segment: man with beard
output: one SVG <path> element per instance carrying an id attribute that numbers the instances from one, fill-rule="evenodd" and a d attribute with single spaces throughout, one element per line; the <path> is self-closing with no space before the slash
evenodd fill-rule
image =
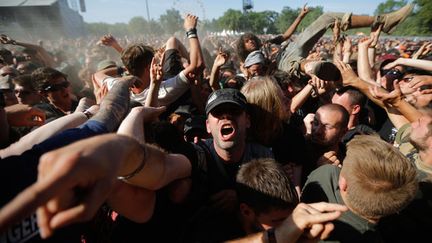
<path id="1" fill-rule="evenodd" d="M 310 133 L 306 134 L 306 136 L 308 143 L 308 149 L 310 152 L 311 159 L 309 163 L 303 166 L 302 174 L 304 181 L 311 171 L 320 166 L 326 164 L 340 165 L 340 162 L 345 158 L 345 147 L 340 143 L 347 130 L 349 119 L 349 115 L 345 108 L 338 104 L 327 104 L 319 108 L 314 115 L 309 115 L 310 122 L 305 121 L 305 126 L 310 128 Z"/>
<path id="2" fill-rule="evenodd" d="M 418 112 L 418 119 L 410 123 L 408 123 L 399 128 L 398 132 L 396 135 L 395 144 L 404 155 L 412 162 L 413 162 L 426 178 L 432 179 L 432 133 L 432 111 L 428 110 L 421 111 L 423 112 Z"/>

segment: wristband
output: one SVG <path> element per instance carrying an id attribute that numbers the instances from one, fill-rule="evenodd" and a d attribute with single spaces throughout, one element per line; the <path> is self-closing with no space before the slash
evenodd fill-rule
<path id="1" fill-rule="evenodd" d="M 193 28 L 188 30 L 187 29 L 186 34 L 187 38 L 197 38 L 197 32 L 196 28 Z"/>
<path id="2" fill-rule="evenodd" d="M 85 116 L 86 114 L 87 119 L 90 119 L 93 115 L 90 111 L 86 110 L 84 111 L 83 112 Z"/>

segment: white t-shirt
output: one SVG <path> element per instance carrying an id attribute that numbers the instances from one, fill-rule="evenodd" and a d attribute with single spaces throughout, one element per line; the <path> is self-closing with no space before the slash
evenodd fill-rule
<path id="1" fill-rule="evenodd" d="M 189 86 L 189 82 L 187 78 L 182 71 L 174 77 L 161 82 L 160 87 L 158 93 L 158 104 L 161 106 L 166 106 L 172 103 L 176 100 L 188 90 Z M 141 92 L 142 93 L 135 94 L 131 92 L 130 98 L 144 105 L 149 91 L 148 87 Z M 118 78 L 112 77 L 107 77 L 101 82 L 107 85 L 109 91 L 114 85 L 114 84 L 118 82 Z"/>

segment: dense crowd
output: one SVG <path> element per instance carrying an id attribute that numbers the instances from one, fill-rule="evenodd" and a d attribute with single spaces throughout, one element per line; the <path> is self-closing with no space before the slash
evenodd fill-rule
<path id="1" fill-rule="evenodd" d="M 0 34 L 0 182 L 0 242 L 310 242 L 322 241 L 343 242 L 410 242 L 428 238 L 428 229 L 432 222 L 432 52 L 432 42 L 420 39 L 381 37 L 382 33 L 389 34 L 410 14 L 414 6 L 409 4 L 396 11 L 378 16 L 356 15 L 352 13 L 324 13 L 303 31 L 295 35 L 297 27 L 309 11 L 305 5 L 288 29 L 278 36 L 247 33 L 236 36 L 202 36 L 205 31 L 197 29 L 198 18 L 190 13 L 184 17 L 184 33 L 165 37 L 116 37 L 109 35 L 91 38 L 22 41 Z M 345 30 L 371 26 L 370 34 L 352 36 L 344 34 Z M 333 36 L 323 36 L 329 30 Z"/>

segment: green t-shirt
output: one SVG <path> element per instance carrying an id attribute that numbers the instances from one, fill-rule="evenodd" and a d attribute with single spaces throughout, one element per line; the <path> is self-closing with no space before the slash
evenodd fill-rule
<path id="1" fill-rule="evenodd" d="M 323 165 L 316 169 L 309 175 L 301 195 L 301 201 L 305 203 L 321 202 L 323 201 L 331 203 L 335 203 L 344 205 L 345 204 L 342 199 L 338 183 L 339 180 L 340 168 L 333 165 Z M 347 211 L 341 215 L 341 217 L 334 221 L 335 228 L 332 232 L 329 238 L 324 241 L 326 242 L 382 242 L 380 234 L 376 230 L 376 224 L 373 224 L 350 211 Z"/>

